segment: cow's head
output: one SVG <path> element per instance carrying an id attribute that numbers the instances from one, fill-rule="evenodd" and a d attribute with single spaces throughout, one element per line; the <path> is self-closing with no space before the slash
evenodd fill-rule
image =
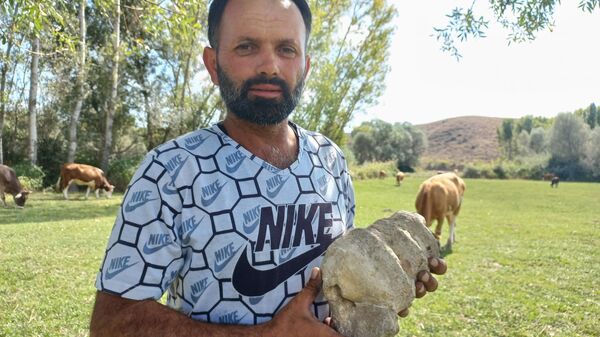
<path id="1" fill-rule="evenodd" d="M 26 190 L 22 190 L 21 192 L 14 196 L 14 201 L 18 208 L 23 208 L 28 196 L 31 192 L 31 191 Z"/>
<path id="2" fill-rule="evenodd" d="M 112 194 L 112 193 L 114 190 L 115 185 L 108 184 L 108 185 L 104 187 L 104 192 L 107 198 L 111 198 Z"/>

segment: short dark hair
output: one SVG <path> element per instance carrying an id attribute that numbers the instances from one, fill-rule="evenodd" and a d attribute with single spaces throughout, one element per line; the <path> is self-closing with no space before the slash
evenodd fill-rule
<path id="1" fill-rule="evenodd" d="M 211 47 L 218 48 L 218 36 L 219 26 L 226 6 L 229 0 L 213 0 L 210 5 L 208 17 L 208 37 Z M 312 24 L 312 16 L 310 8 L 306 1 L 307 0 L 291 0 L 298 8 L 302 16 L 306 30 L 306 42 L 308 42 L 308 38 L 310 35 Z"/>

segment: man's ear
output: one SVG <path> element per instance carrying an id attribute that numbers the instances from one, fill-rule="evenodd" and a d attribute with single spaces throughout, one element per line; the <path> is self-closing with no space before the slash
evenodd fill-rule
<path id="1" fill-rule="evenodd" d="M 306 56 L 305 65 L 304 79 L 306 82 L 306 78 L 307 79 L 311 69 L 311 60 L 309 55 Z"/>
<path id="2" fill-rule="evenodd" d="M 215 85 L 219 85 L 217 73 L 217 54 L 216 49 L 206 46 L 203 52 L 203 61 L 205 66 L 208 71 L 212 81 Z"/>

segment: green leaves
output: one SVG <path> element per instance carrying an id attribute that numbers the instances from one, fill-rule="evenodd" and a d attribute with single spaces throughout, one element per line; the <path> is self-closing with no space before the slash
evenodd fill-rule
<path id="1" fill-rule="evenodd" d="M 508 30 L 508 43 L 534 40 L 538 32 L 547 29 L 552 31 L 554 24 L 554 9 L 560 4 L 560 0 L 488 0 L 495 20 Z M 441 51 L 448 52 L 458 60 L 461 58 L 456 42 L 465 42 L 469 37 L 476 38 L 485 37 L 485 31 L 488 27 L 489 20 L 482 16 L 477 17 L 472 10 L 478 0 L 474 0 L 470 8 L 455 8 L 448 16 L 448 24 L 443 28 L 434 28 L 436 39 L 441 42 Z M 600 0 L 580 0 L 578 7 L 582 10 L 592 12 L 596 7 L 600 8 Z"/>

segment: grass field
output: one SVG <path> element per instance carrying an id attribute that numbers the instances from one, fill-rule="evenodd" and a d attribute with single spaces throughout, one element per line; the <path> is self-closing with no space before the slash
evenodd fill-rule
<path id="1" fill-rule="evenodd" d="M 547 182 L 483 180 L 468 180 L 463 210 L 458 219 L 457 242 L 446 257 L 449 267 L 447 274 L 438 278 L 440 285 L 438 291 L 414 302 L 409 317 L 401 320 L 401 336 L 600 336 L 600 184 L 582 183 L 561 183 L 559 189 L 551 189 Z M 112 199 L 63 201 L 59 194 L 33 194 L 25 209 L 0 208 L 0 336 L 86 336 L 94 293 L 94 281 L 121 196 Z M 357 226 L 364 226 L 397 210 L 414 210 L 414 196 L 423 177 L 409 176 L 401 187 L 396 187 L 392 179 L 355 181 L 357 204 Z M 442 234 L 448 234 L 446 224 Z"/>

